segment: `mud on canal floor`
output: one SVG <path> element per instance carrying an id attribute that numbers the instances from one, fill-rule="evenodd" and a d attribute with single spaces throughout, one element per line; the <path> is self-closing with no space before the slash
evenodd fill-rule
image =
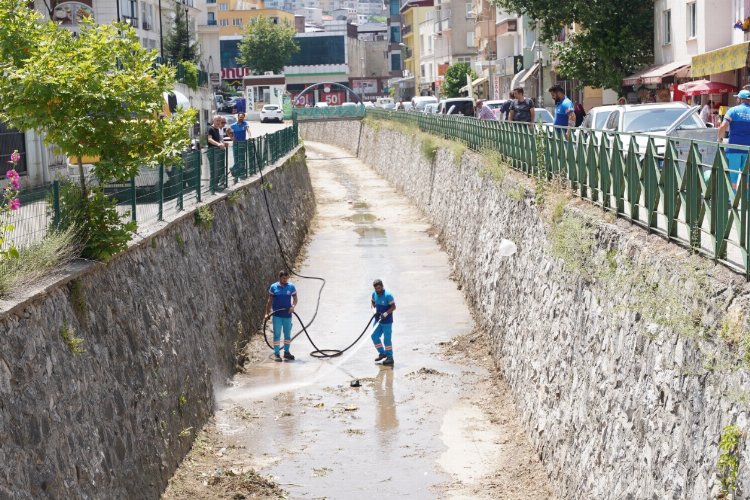
<path id="1" fill-rule="evenodd" d="M 511 396 L 493 367 L 484 334 L 475 331 L 468 307 L 450 276 L 450 264 L 418 211 L 365 164 L 330 146 L 307 142 L 307 154 L 319 209 L 299 273 L 327 278 L 319 315 L 310 331 L 321 348 L 341 348 L 357 337 L 369 316 L 370 283 L 380 277 L 397 302 L 394 325 L 394 368 L 374 364 L 375 351 L 368 334 L 352 349 L 339 358 L 321 361 L 308 356 L 312 348 L 302 336 L 291 346 L 297 361 L 274 364 L 260 336 L 248 345 L 250 360 L 229 386 L 217 391 L 217 414 L 196 439 L 193 449 L 173 478 L 163 498 L 360 498 L 378 495 L 387 498 L 553 498 L 545 472 L 523 434 Z M 304 320 L 313 314 L 317 283 L 294 278 L 299 291 L 298 313 Z M 360 387 L 350 387 L 351 380 L 359 380 Z"/>

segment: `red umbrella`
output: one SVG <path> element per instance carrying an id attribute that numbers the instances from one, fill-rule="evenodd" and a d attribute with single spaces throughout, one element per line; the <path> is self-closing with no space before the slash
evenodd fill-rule
<path id="1" fill-rule="evenodd" d="M 738 91 L 736 87 L 725 83 L 703 80 L 698 80 L 683 84 L 678 86 L 678 90 L 688 96 L 705 95 L 731 93 Z"/>

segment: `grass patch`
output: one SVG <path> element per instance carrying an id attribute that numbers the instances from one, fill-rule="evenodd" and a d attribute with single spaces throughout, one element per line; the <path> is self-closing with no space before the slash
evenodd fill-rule
<path id="1" fill-rule="evenodd" d="M 210 207 L 205 205 L 198 208 L 195 213 L 195 224 L 202 229 L 206 230 L 211 228 L 214 218 L 214 214 Z"/>
<path id="2" fill-rule="evenodd" d="M 525 187 L 520 184 L 518 184 L 511 188 L 506 191 L 507 196 L 513 201 L 520 202 L 524 199 L 526 195 L 526 191 Z"/>
<path id="3" fill-rule="evenodd" d="M 421 139 L 421 153 L 423 157 L 427 159 L 431 163 L 433 163 L 437 157 L 438 147 L 432 137 L 428 136 L 423 136 Z"/>
<path id="4" fill-rule="evenodd" d="M 76 336 L 75 330 L 66 323 L 68 322 L 64 322 L 60 330 L 60 335 L 71 353 L 76 354 L 81 354 L 87 352 L 82 347 L 84 340 L 81 338 Z"/>
<path id="5" fill-rule="evenodd" d="M 717 465 L 718 473 L 721 485 L 721 498 L 734 498 L 737 493 L 737 479 L 740 463 L 740 447 L 743 435 L 741 429 L 735 425 L 727 425 L 722 431 L 719 442 L 719 456 Z"/>
<path id="6" fill-rule="evenodd" d="M 232 205 L 236 204 L 240 202 L 242 198 L 242 194 L 241 192 L 237 190 L 230 193 L 227 197 L 227 201 Z"/>
<path id="7" fill-rule="evenodd" d="M 592 251 L 595 241 L 595 231 L 590 222 L 571 215 L 564 215 L 558 223 L 553 225 L 549 233 L 550 245 L 550 253 L 564 262 L 570 271 L 585 277 L 590 277 Z"/>
<path id="8" fill-rule="evenodd" d="M 51 271 L 64 265 L 79 256 L 82 247 L 72 228 L 64 231 L 50 233 L 42 241 L 31 246 L 20 250 L 18 257 L 0 259 L 0 297 L 9 295 L 18 290 L 24 289 L 36 282 Z"/>
<path id="9" fill-rule="evenodd" d="M 490 177 L 498 186 L 502 186 L 503 183 L 509 168 L 503 156 L 498 151 L 486 149 L 481 151 L 481 153 L 483 164 L 479 172 L 481 177 Z"/>

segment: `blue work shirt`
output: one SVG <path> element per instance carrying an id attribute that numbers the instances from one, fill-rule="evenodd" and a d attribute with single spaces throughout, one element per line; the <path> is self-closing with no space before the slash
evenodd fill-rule
<path id="1" fill-rule="evenodd" d="M 372 300 L 375 304 L 376 310 L 378 315 L 381 315 L 389 309 L 395 304 L 394 298 L 388 291 L 384 289 L 382 294 L 379 294 L 373 290 L 372 295 Z M 382 318 L 380 321 L 381 324 L 388 324 L 393 323 L 393 315 L 389 314 L 386 318 Z"/>
<path id="2" fill-rule="evenodd" d="M 234 141 L 247 141 L 247 131 L 250 127 L 246 121 L 241 122 L 243 123 L 237 122 L 231 125 L 231 129 L 233 130 L 234 134 Z"/>
<path id="3" fill-rule="evenodd" d="M 730 134 L 729 139 L 729 144 L 736 144 L 746 146 L 750 146 L 750 105 L 743 103 L 729 109 L 724 118 L 729 120 L 729 130 Z M 733 149 L 727 149 L 726 153 L 747 153 L 747 150 Z"/>
<path id="4" fill-rule="evenodd" d="M 282 308 L 282 311 L 275 312 L 273 316 L 289 318 L 293 315 L 287 310 L 292 307 L 292 297 L 297 294 L 296 288 L 290 281 L 285 285 L 281 285 L 279 281 L 271 285 L 269 289 L 269 295 L 273 297 L 272 302 L 272 310 L 275 311 Z"/>
<path id="5" fill-rule="evenodd" d="M 568 117 L 569 113 L 574 111 L 574 106 L 572 102 L 569 98 L 565 97 L 561 102 L 555 105 L 555 111 L 554 126 L 568 126 L 569 122 Z"/>

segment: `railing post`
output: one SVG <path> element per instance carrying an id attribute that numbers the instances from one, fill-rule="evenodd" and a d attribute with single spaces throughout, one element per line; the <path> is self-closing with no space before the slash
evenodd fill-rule
<path id="1" fill-rule="evenodd" d="M 208 148 L 207 153 L 208 158 L 209 162 L 209 188 L 212 195 L 216 192 L 216 155 L 215 150 L 218 148 Z"/>
<path id="2" fill-rule="evenodd" d="M 131 220 L 136 222 L 137 218 L 136 210 L 137 206 L 137 194 L 136 190 L 135 177 L 131 177 L 130 185 L 131 189 Z"/>
<path id="3" fill-rule="evenodd" d="M 162 162 L 159 167 L 159 174 L 158 197 L 158 220 L 161 221 L 163 220 L 164 190 L 164 166 Z"/>
<path id="4" fill-rule="evenodd" d="M 185 163 L 184 161 L 182 167 L 177 169 L 178 171 L 178 183 L 179 187 L 177 203 L 177 211 L 183 211 L 184 201 L 183 193 L 184 185 L 184 180 L 183 178 Z"/>
<path id="5" fill-rule="evenodd" d="M 201 196 L 202 174 L 202 158 L 203 160 L 202 152 L 199 150 L 197 153 L 198 158 L 197 167 L 196 198 L 197 202 L 201 203 Z M 209 176 L 211 176 L 211 166 L 209 160 Z"/>
<path id="6" fill-rule="evenodd" d="M 61 220 L 60 207 L 60 180 L 56 180 L 52 182 L 53 200 L 53 206 L 54 214 L 53 223 L 55 230 L 59 229 L 60 224 Z"/>

